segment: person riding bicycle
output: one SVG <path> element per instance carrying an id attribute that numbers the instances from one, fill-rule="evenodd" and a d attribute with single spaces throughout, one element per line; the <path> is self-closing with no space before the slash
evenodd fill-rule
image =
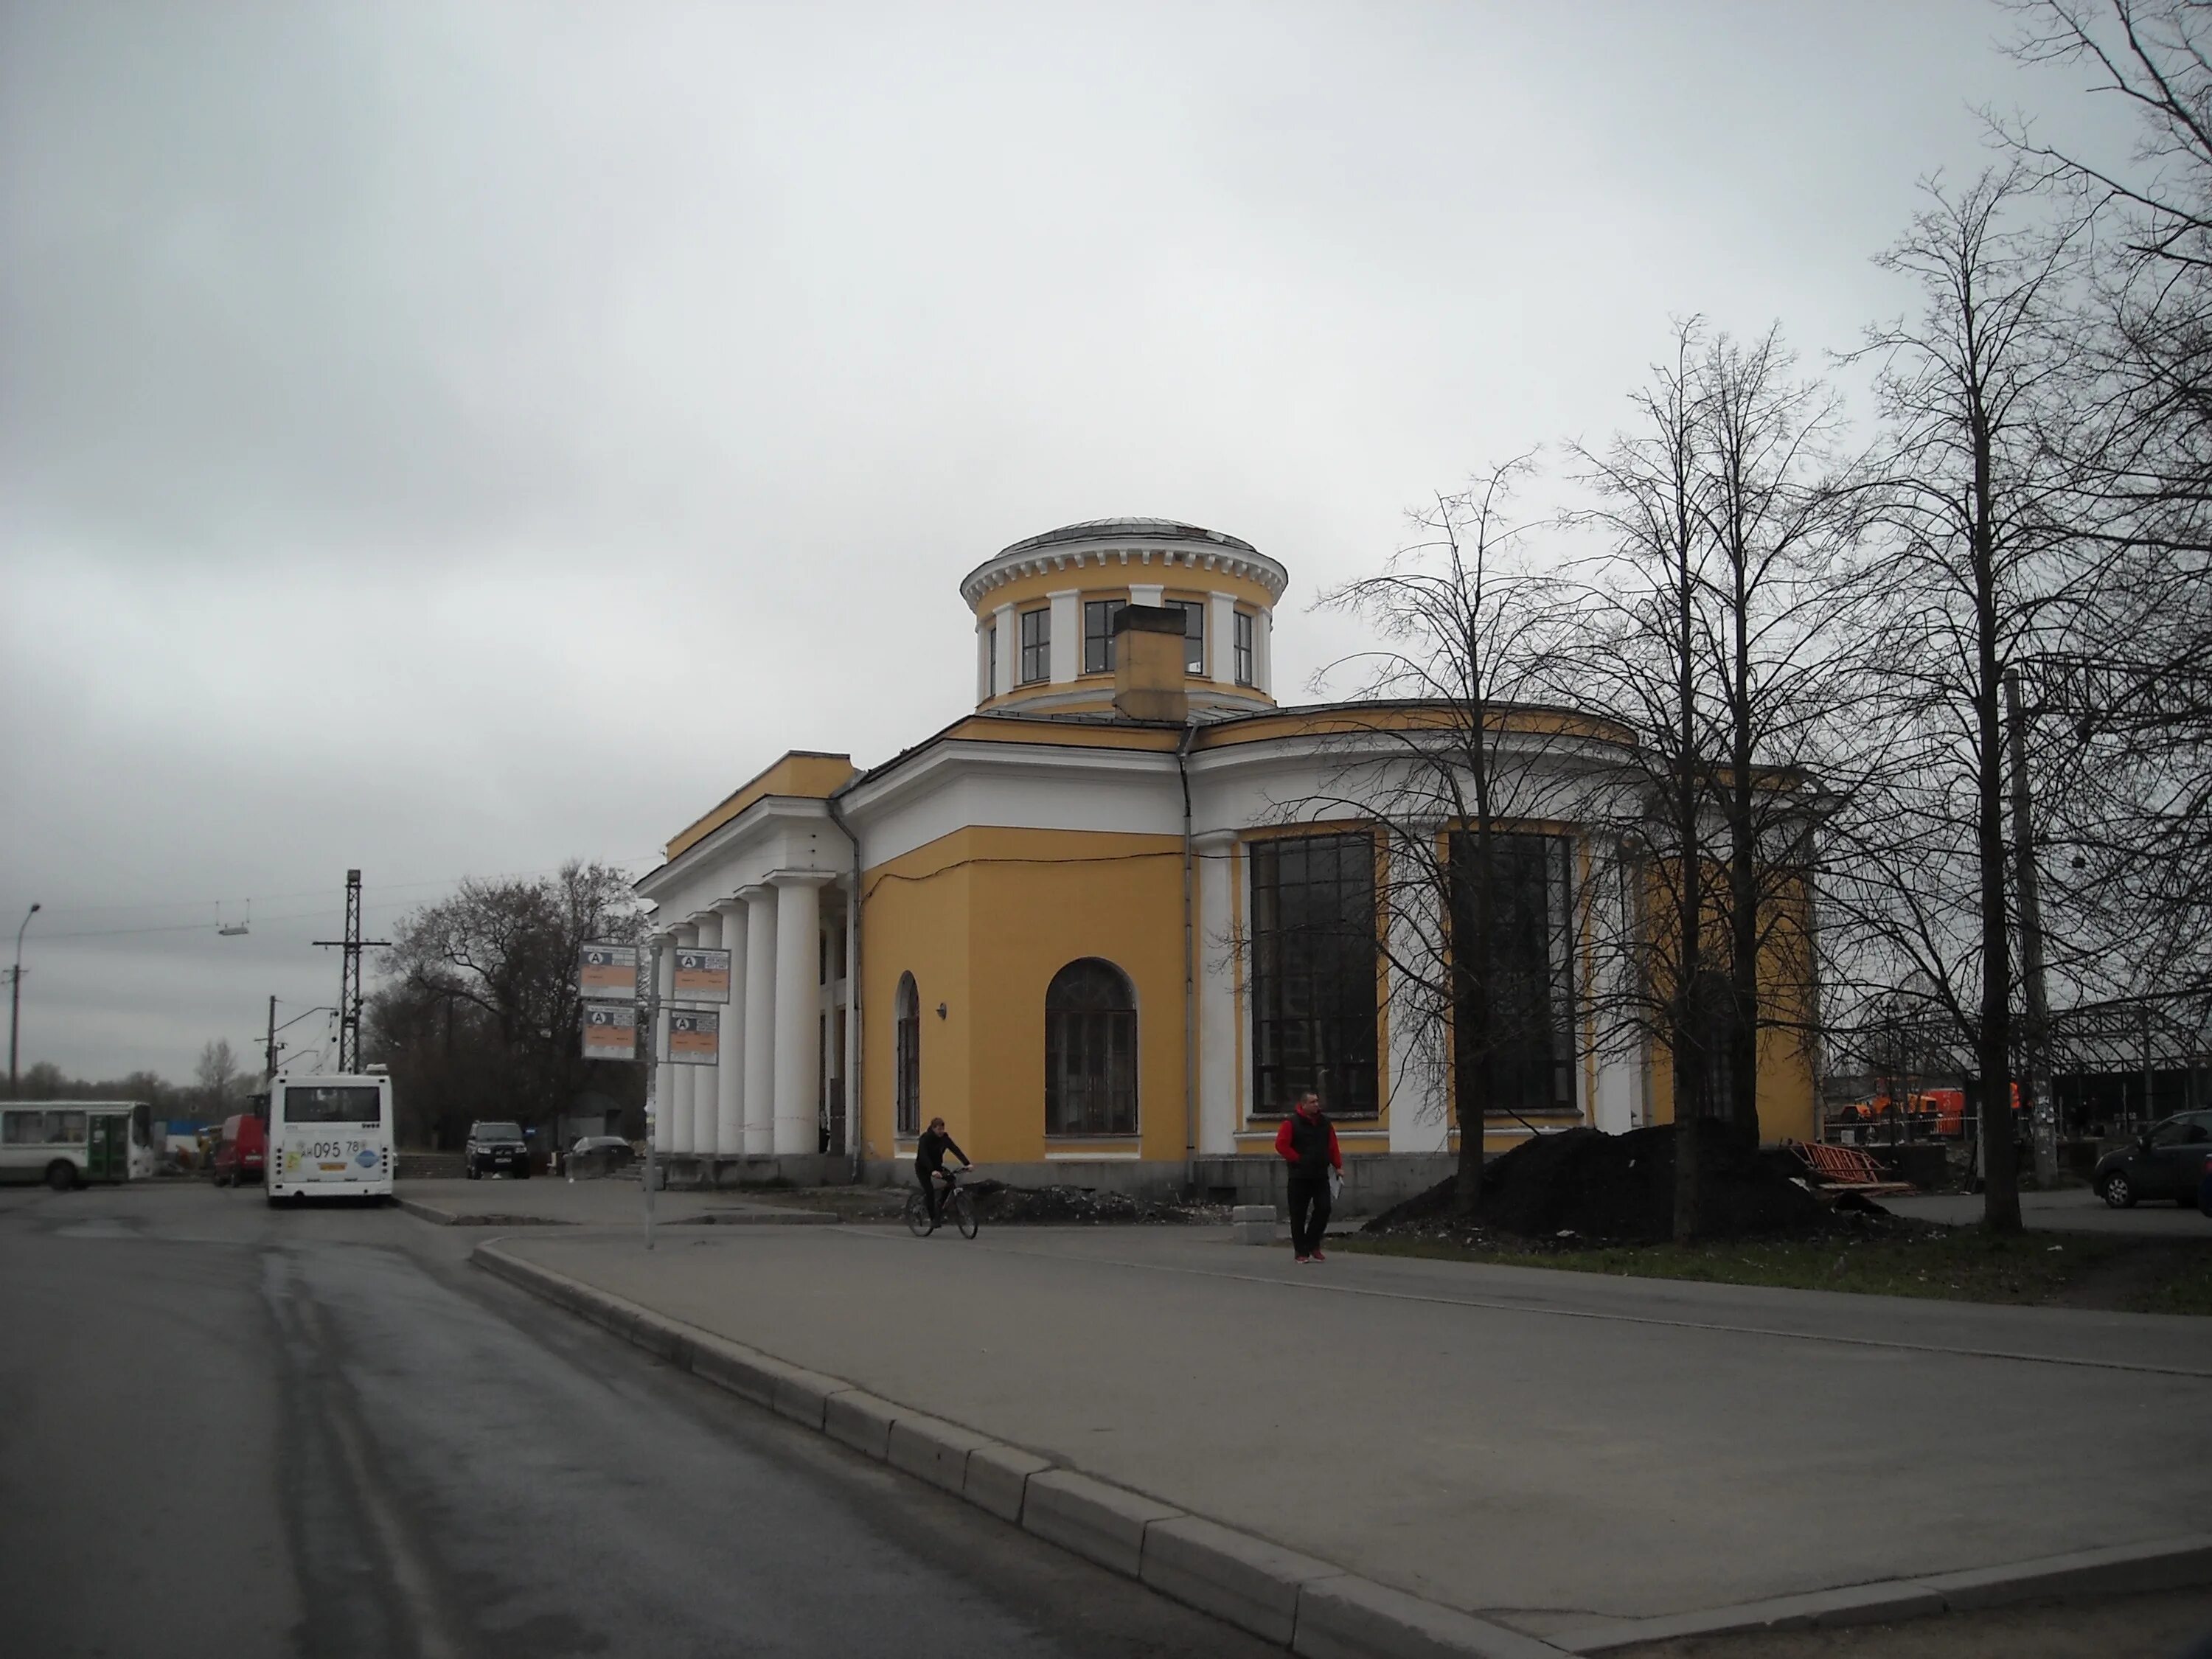
<path id="1" fill-rule="evenodd" d="M 959 1158 L 963 1170 L 972 1168 L 972 1161 L 946 1132 L 943 1117 L 933 1117 L 917 1141 L 915 1162 L 916 1176 L 922 1188 L 928 1214 L 929 1230 L 933 1232 L 940 1224 L 943 1194 L 951 1186 L 951 1178 L 944 1173 L 944 1159 L 948 1152 Z"/>

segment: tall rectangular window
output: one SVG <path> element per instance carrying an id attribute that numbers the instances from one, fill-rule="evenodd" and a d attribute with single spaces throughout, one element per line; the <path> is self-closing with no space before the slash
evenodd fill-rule
<path id="1" fill-rule="evenodd" d="M 1572 930 L 1569 883 L 1571 842 L 1567 837 L 1503 833 L 1492 836 L 1486 881 L 1476 834 L 1462 830 L 1451 836 L 1452 944 L 1455 963 L 1467 963 L 1467 972 L 1454 975 L 1454 1087 L 1460 1099 L 1492 1115 L 1571 1112 L 1576 1109 L 1572 1014 Z M 1486 971 L 1483 971 L 1480 940 L 1486 927 L 1489 942 Z M 1486 915 L 1477 909 L 1478 899 L 1487 895 Z"/>
<path id="2" fill-rule="evenodd" d="M 1253 915 L 1251 951 L 1256 1109 L 1262 1115 L 1287 1110 L 1304 1091 L 1313 1089 L 1329 1114 L 1342 1117 L 1376 1116 L 1378 1101 L 1378 944 L 1374 840 L 1365 832 L 1267 839 L 1250 847 Z"/>
<path id="3" fill-rule="evenodd" d="M 1050 609 L 1041 608 L 1020 613 L 1020 655 L 1018 683 L 1027 684 L 1048 679 L 1051 672 L 1050 630 Z"/>
<path id="4" fill-rule="evenodd" d="M 997 625 L 994 622 L 986 627 L 985 635 L 987 698 L 999 694 L 998 670 Z"/>
<path id="5" fill-rule="evenodd" d="M 1087 674 L 1112 672 L 1115 668 L 1113 623 L 1115 617 L 1124 607 L 1127 601 L 1109 599 L 1084 602 L 1085 635 L 1083 672 Z"/>
<path id="6" fill-rule="evenodd" d="M 1254 684 L 1253 666 L 1253 639 L 1254 617 L 1249 613 L 1237 611 L 1234 615 L 1233 629 L 1234 637 L 1233 659 L 1235 684 L 1243 686 Z"/>
<path id="7" fill-rule="evenodd" d="M 1171 599 L 1165 602 L 1169 608 L 1180 610 L 1183 615 L 1184 624 L 1186 673 L 1202 674 L 1205 671 L 1205 623 L 1206 606 L 1203 601 Z"/>

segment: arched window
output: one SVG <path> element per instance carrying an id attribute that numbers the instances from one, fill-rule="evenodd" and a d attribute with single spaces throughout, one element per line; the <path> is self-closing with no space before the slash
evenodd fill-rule
<path id="1" fill-rule="evenodd" d="M 1134 990 L 1122 972 L 1106 961 L 1089 957 L 1068 963 L 1053 978 L 1046 995 L 1045 1123 L 1048 1136 L 1133 1135 L 1138 1130 L 1137 1021 Z"/>
<path id="2" fill-rule="evenodd" d="M 921 1011 L 917 985 L 911 973 L 902 974 L 896 994 L 895 1090 L 896 1112 L 895 1133 L 901 1136 L 916 1136 L 920 1132 Z"/>

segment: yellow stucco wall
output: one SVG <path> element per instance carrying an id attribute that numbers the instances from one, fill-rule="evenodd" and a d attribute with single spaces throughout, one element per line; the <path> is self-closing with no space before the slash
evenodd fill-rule
<path id="1" fill-rule="evenodd" d="M 896 994 L 902 974 L 914 973 L 921 1011 L 921 1119 L 943 1115 L 955 1139 L 979 1162 L 1036 1162 L 1051 1152 L 1139 1151 L 1146 1159 L 1180 1160 L 1184 1152 L 1181 840 L 1176 836 L 977 827 L 961 830 L 866 873 L 864 1006 L 870 1063 L 866 1071 L 863 1131 L 870 1157 L 889 1157 L 895 1143 Z M 1138 994 L 1139 1139 L 1047 1140 L 1043 1115 L 1045 990 L 1059 969 L 1084 956 L 1107 959 L 1129 977 Z"/>
<path id="2" fill-rule="evenodd" d="M 1778 1023 L 1759 1031 L 1757 1041 L 1758 1086 L 1756 1095 L 1761 1140 L 1769 1143 L 1785 1139 L 1808 1140 L 1816 1139 L 1816 1087 L 1812 1055 L 1802 1034 L 1810 1013 L 1811 977 L 1806 957 L 1811 927 L 1808 895 L 1801 888 L 1771 901 L 1780 914 L 1769 926 L 1767 944 L 1762 948 L 1759 988 L 1763 1016 Z M 1674 1121 L 1672 1047 L 1656 1037 L 1650 1045 L 1650 1097 L 1652 1122 Z M 1715 899 L 1705 928 L 1711 963 L 1725 963 L 1728 944 L 1724 920 L 1717 904 L 1726 871 L 1717 864 L 1707 878 Z M 1650 911 L 1655 925 L 1664 925 L 1669 911 L 1664 897 L 1654 897 Z M 1665 878 L 1664 868 L 1654 868 L 1654 880 Z"/>

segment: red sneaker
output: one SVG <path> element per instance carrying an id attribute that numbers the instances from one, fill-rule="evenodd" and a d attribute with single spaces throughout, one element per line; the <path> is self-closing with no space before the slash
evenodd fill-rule
<path id="1" fill-rule="evenodd" d="M 1324 1252 L 1317 1249 L 1312 1253 L 1311 1261 L 1316 1262 L 1325 1261 L 1327 1258 Z"/>
<path id="2" fill-rule="evenodd" d="M 1295 1265 L 1311 1265 L 1311 1257 L 1301 1255 L 1295 1257 Z"/>

